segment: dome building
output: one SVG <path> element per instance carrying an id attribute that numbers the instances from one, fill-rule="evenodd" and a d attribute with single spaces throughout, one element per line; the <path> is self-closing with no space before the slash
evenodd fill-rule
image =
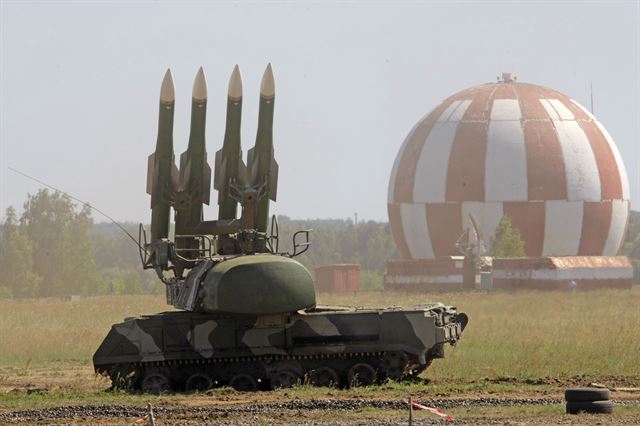
<path id="1" fill-rule="evenodd" d="M 488 246 L 503 215 L 509 215 L 513 225 L 521 232 L 527 256 L 614 256 L 622 244 L 629 213 L 629 184 L 623 161 L 609 133 L 588 110 L 569 97 L 546 87 L 515 81 L 508 73 L 496 83 L 482 84 L 459 92 L 446 99 L 417 123 L 409 133 L 398 153 L 392 170 L 388 192 L 388 209 L 390 224 L 396 244 L 403 259 L 432 259 L 460 254 L 454 245 L 463 231 L 471 227 L 471 216 L 476 222 L 485 242 Z"/>

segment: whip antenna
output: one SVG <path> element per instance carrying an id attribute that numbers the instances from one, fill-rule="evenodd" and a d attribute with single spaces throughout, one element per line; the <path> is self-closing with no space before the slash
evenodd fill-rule
<path id="1" fill-rule="evenodd" d="M 95 207 L 88 203 L 73 196 L 67 192 L 59 189 L 48 184 L 38 179 L 20 171 L 9 166 L 8 169 L 27 178 L 32 180 L 53 190 L 59 192 L 80 203 L 83 205 L 88 207 L 109 220 L 109 221 L 115 225 L 131 239 L 139 249 L 143 249 L 137 240 L 122 226 L 111 217 L 107 214 Z"/>

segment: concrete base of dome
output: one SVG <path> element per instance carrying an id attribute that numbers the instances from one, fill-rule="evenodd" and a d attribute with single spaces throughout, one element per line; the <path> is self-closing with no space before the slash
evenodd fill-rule
<path id="1" fill-rule="evenodd" d="M 482 273 L 474 263 L 457 256 L 430 259 L 412 260 L 390 260 L 387 264 L 387 271 L 384 277 L 384 290 L 395 291 L 456 291 L 480 289 L 525 290 L 588 290 L 606 288 L 630 288 L 633 283 L 633 268 L 627 257 L 621 256 L 569 256 L 518 258 L 493 258 L 482 263 L 491 266 L 483 268 Z"/>

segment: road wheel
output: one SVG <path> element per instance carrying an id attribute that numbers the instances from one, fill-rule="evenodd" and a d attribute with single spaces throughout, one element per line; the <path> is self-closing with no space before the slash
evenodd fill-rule
<path id="1" fill-rule="evenodd" d="M 241 392 L 255 392 L 257 389 L 257 383 L 255 379 L 251 376 L 247 374 L 241 373 L 243 374 L 238 374 L 232 377 L 229 383 L 230 386 L 234 389 Z"/>
<path id="2" fill-rule="evenodd" d="M 329 367 L 321 367 L 316 369 L 309 372 L 308 375 L 309 382 L 314 386 L 319 387 L 336 387 L 338 384 L 338 376 L 336 372 L 333 368 Z"/>
<path id="3" fill-rule="evenodd" d="M 205 391 L 211 387 L 211 380 L 210 376 L 204 373 L 198 372 L 191 375 L 187 380 L 185 384 L 185 391 L 190 392 L 201 392 Z"/>
<path id="4" fill-rule="evenodd" d="M 274 372 L 271 376 L 271 388 L 274 390 L 282 388 L 290 388 L 298 384 L 299 384 L 299 378 L 293 371 L 289 370 L 281 370 Z"/>
<path id="5" fill-rule="evenodd" d="M 134 388 L 137 377 L 138 372 L 134 367 L 129 364 L 125 364 L 123 365 L 115 365 L 110 369 L 109 376 L 112 382 L 112 389 L 125 390 L 131 390 Z"/>
<path id="6" fill-rule="evenodd" d="M 613 412 L 613 405 L 612 401 L 604 400 L 606 401 L 568 401 L 566 404 L 566 412 L 570 414 L 577 414 L 581 412 L 590 413 L 604 413 L 609 414 Z"/>
<path id="7" fill-rule="evenodd" d="M 350 386 L 368 386 L 374 384 L 376 380 L 376 373 L 373 367 L 366 363 L 359 363 L 354 365 L 349 369 L 348 374 L 348 382 Z"/>
<path id="8" fill-rule="evenodd" d="M 387 352 L 384 357 L 383 362 L 384 371 L 387 377 L 392 380 L 398 381 L 402 379 L 405 374 L 405 370 L 407 363 L 408 359 L 407 355 L 403 352 L 399 352 Z"/>
<path id="9" fill-rule="evenodd" d="M 142 381 L 141 386 L 141 390 L 146 393 L 159 394 L 170 390 L 170 383 L 168 378 L 164 374 L 157 372 L 152 372 L 146 374 Z"/>
<path id="10" fill-rule="evenodd" d="M 610 393 L 609 389 L 603 388 L 590 388 L 573 388 L 565 390 L 565 400 L 578 402 L 579 401 L 602 401 L 610 399 Z"/>

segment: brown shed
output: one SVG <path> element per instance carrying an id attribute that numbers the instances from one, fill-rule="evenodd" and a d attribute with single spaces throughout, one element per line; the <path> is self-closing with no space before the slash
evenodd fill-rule
<path id="1" fill-rule="evenodd" d="M 319 267 L 315 269 L 316 291 L 321 292 L 357 291 L 360 289 L 360 264 L 334 264 Z"/>

